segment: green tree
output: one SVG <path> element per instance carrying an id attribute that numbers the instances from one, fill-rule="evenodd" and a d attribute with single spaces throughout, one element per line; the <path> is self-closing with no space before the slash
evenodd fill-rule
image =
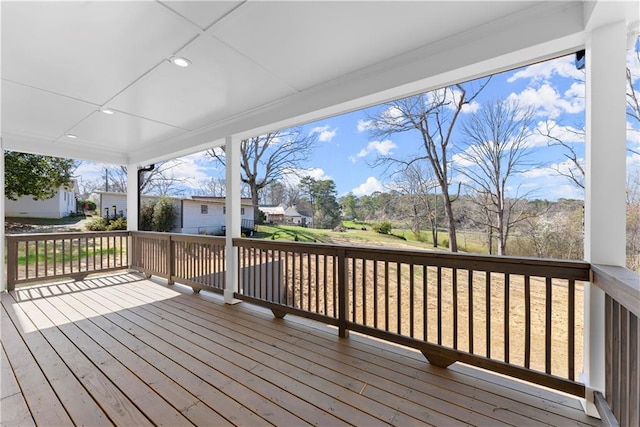
<path id="1" fill-rule="evenodd" d="M 154 207 L 153 214 L 153 231 L 168 232 L 173 229 L 177 215 L 176 209 L 172 201 L 167 197 L 161 197 Z"/>
<path id="2" fill-rule="evenodd" d="M 358 198 L 351 192 L 341 198 L 340 203 L 342 209 L 343 215 L 345 219 L 354 219 L 358 217 L 356 211 L 358 204 Z"/>
<path id="3" fill-rule="evenodd" d="M 306 177 L 301 180 L 300 186 L 309 199 L 311 203 L 313 211 L 313 224 L 314 228 L 332 228 L 340 224 L 340 206 L 337 200 L 337 193 L 334 180 L 316 180 L 310 177 Z"/>
<path id="4" fill-rule="evenodd" d="M 5 151 L 4 155 L 5 165 L 5 194 L 8 199 L 15 200 L 19 197 L 29 195 L 36 200 L 53 198 L 60 186 L 69 186 L 76 164 L 73 160 L 61 158 L 9 151 Z"/>

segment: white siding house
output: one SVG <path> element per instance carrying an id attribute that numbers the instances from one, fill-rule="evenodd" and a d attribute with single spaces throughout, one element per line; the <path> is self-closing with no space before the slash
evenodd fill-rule
<path id="1" fill-rule="evenodd" d="M 10 217 L 49 218 L 62 218 L 76 212 L 76 195 L 79 192 L 76 180 L 71 182 L 73 184 L 70 188 L 60 187 L 54 197 L 46 200 L 34 200 L 33 196 L 28 195 L 20 197 L 16 200 L 5 199 L 5 216 Z"/>
<path id="2" fill-rule="evenodd" d="M 178 214 L 172 232 L 190 234 L 220 234 L 224 231 L 225 221 L 225 199 L 218 197 L 194 197 L 190 199 L 171 198 Z M 127 203 L 126 194 L 111 192 L 97 192 L 98 203 L 101 217 L 112 217 L 116 214 L 127 217 Z M 242 199 L 241 213 L 242 227 L 253 228 L 254 219 L 253 214 L 253 206 L 250 199 Z M 141 196 L 141 205 L 159 200 L 159 196 Z"/>

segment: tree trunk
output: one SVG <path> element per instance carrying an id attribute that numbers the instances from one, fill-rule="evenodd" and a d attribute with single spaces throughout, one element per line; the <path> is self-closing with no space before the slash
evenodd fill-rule
<path id="1" fill-rule="evenodd" d="M 248 183 L 251 191 L 251 195 L 254 213 L 253 214 L 254 220 L 254 224 L 258 224 L 262 222 L 260 222 L 259 198 L 259 191 L 255 182 Z"/>
<path id="2" fill-rule="evenodd" d="M 443 191 L 442 195 L 444 203 L 446 216 L 448 223 L 449 245 L 449 250 L 452 252 L 458 252 L 458 248 L 456 234 L 455 219 L 452 208 L 452 203 L 448 193 L 443 186 Z"/>

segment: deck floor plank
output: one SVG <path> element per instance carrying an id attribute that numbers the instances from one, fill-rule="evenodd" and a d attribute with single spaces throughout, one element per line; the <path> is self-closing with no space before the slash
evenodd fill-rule
<path id="1" fill-rule="evenodd" d="M 507 411 L 521 414 L 531 419 L 533 423 L 545 423 L 551 425 L 563 425 L 570 422 L 580 425 L 599 425 L 599 420 L 586 416 L 575 398 L 569 398 L 562 394 L 548 391 L 536 386 L 523 385 L 517 382 L 513 385 L 518 391 L 525 390 L 541 394 L 535 396 L 524 393 L 517 393 L 517 400 L 513 400 L 513 393 L 510 389 L 505 393 L 504 387 L 498 387 L 493 383 L 478 379 L 475 375 L 483 372 L 473 368 L 474 376 L 465 375 L 450 369 L 442 369 L 435 367 L 425 369 L 425 362 L 420 353 L 415 357 L 404 358 L 409 365 L 394 363 L 390 367 L 388 359 L 378 360 L 376 366 L 380 367 L 383 373 L 389 373 L 389 369 L 395 370 L 391 377 L 402 374 L 409 375 L 414 382 L 416 374 L 428 387 L 437 391 L 441 397 L 443 389 L 452 391 L 457 395 L 466 396 L 470 399 L 480 399 L 491 404 L 496 411 Z M 320 351 L 325 351 L 329 346 L 346 348 L 351 355 L 356 347 L 360 350 L 357 339 L 349 339 L 347 345 L 343 347 L 335 337 L 335 331 L 325 329 L 319 334 L 310 334 L 304 330 L 297 332 L 296 324 L 292 324 L 286 329 L 289 336 L 314 340 L 324 335 L 325 339 L 320 340 L 316 349 L 308 354 L 316 354 Z M 208 312 L 213 316 L 229 316 L 227 320 L 235 325 L 243 324 L 250 329 L 260 328 L 261 334 L 253 336 L 263 336 L 268 333 L 269 328 L 281 321 L 273 318 L 270 312 L 265 312 L 266 322 L 255 323 L 255 310 L 244 320 L 238 318 L 241 307 L 230 315 L 223 309 Z M 207 309 L 208 301 L 202 301 L 197 297 L 179 300 L 193 308 Z M 362 346 L 368 351 L 375 350 L 373 355 L 377 357 L 381 355 L 377 347 L 367 344 Z M 352 365 L 358 366 L 362 357 L 374 362 L 367 354 L 355 357 Z M 498 377 L 497 381 L 509 384 L 515 381 L 489 374 L 490 377 Z M 567 400 L 574 403 L 571 408 L 555 402 Z M 153 288 L 160 293 L 166 292 L 166 288 Z M 524 405 L 518 400 L 522 398 L 526 399 L 528 404 Z M 419 384 L 411 384 L 419 390 L 423 387 Z M 486 388 L 490 389 L 496 393 L 487 393 Z M 301 346 L 299 342 L 294 348 L 298 350 Z M 393 348 L 393 354 L 396 355 L 397 348 Z M 175 300 L 166 300 L 167 304 Z M 339 362 L 345 363 L 346 359 Z"/>
<path id="2" fill-rule="evenodd" d="M 5 351 L 3 343 L 0 343 L 0 412 L 2 415 L 2 426 L 35 426 L 35 424 L 12 369 Z"/>
<path id="3" fill-rule="evenodd" d="M 199 425 L 209 423 L 219 426 L 229 424 L 226 420 L 212 409 L 200 404 L 199 399 L 162 372 L 123 345 L 113 337 L 102 330 L 81 313 L 82 306 L 71 297 L 62 296 L 58 298 L 40 302 L 36 301 L 36 304 L 47 304 L 51 307 L 40 306 L 43 311 L 51 312 L 57 310 L 70 321 L 92 339 L 115 359 L 123 364 L 144 383 L 150 385 L 153 390 L 165 399 L 167 403 L 171 405 L 193 423 Z"/>
<path id="4" fill-rule="evenodd" d="M 288 405 L 295 406 L 296 399 L 289 396 L 283 395 L 283 391 L 279 390 L 265 382 L 260 384 L 256 376 L 231 365 L 223 363 L 217 356 L 200 347 L 191 344 L 182 337 L 172 334 L 168 334 L 163 327 L 158 327 L 137 316 L 121 306 L 116 305 L 103 295 L 94 294 L 90 296 L 93 304 L 104 304 L 111 312 L 103 315 L 107 319 L 121 325 L 143 342 L 157 349 L 166 356 L 197 375 L 212 386 L 232 397 L 263 418 L 262 422 L 252 419 L 251 426 L 255 423 L 271 423 L 275 425 L 300 425 L 306 422 L 302 419 L 278 406 L 278 402 L 284 402 Z M 329 423 L 336 423 L 337 419 L 327 414 L 317 413 L 308 413 L 310 419 L 323 419 Z"/>
<path id="5" fill-rule="evenodd" d="M 97 425 L 111 425 L 110 421 L 89 395 L 66 365 L 24 313 L 12 303 L 11 297 L 3 293 L 2 302 L 2 315 L 0 319 L 3 346 L 34 422 L 41 425 L 73 425 L 72 417 Z"/>
<path id="6" fill-rule="evenodd" d="M 3 389 L 1 405 L 12 404 L 28 415 L 25 421 L 1 413 L 0 424 L 33 425 L 80 425 L 61 401 L 73 385 L 91 401 L 104 402 L 101 393 L 119 392 L 124 410 L 139 411 L 140 423 L 115 417 L 107 408 L 99 408 L 104 420 L 118 424 L 273 425 L 396 425 L 400 426 L 453 425 L 499 426 L 562 425 L 601 426 L 599 421 L 585 416 L 571 397 L 463 365 L 442 369 L 428 364 L 419 352 L 352 333 L 349 339 L 338 338 L 335 328 L 293 316 L 275 320 L 270 311 L 245 303 L 233 306 L 225 305 L 219 296 L 206 293 L 194 294 L 186 286 L 165 286 L 161 280 L 146 280 L 136 274 L 116 274 L 88 280 L 31 287 L 2 294 L 2 320 L 13 328 L 2 327 L 2 352 L 7 342 L 17 342 L 2 355 L 2 376 L 9 379 L 9 387 Z M 37 352 L 61 364 L 59 373 L 65 380 L 54 379 L 52 364 Z M 48 408 L 36 404 L 49 392 Z M 43 413 L 58 405 L 58 413 Z M 32 379 L 24 376 L 29 369 L 35 373 Z M 19 332 L 14 323 L 27 326 Z"/>
<path id="7" fill-rule="evenodd" d="M 105 333 L 117 338 L 120 343 L 162 372 L 166 374 L 192 393 L 205 405 L 216 410 L 231 424 L 252 425 L 263 425 L 264 421 L 239 403 L 206 382 L 200 377 L 178 364 L 155 348 L 145 343 L 124 329 L 119 323 L 115 323 L 105 317 L 106 312 L 101 313 L 98 305 L 89 300 L 89 305 L 82 303 L 79 307 L 87 317 Z M 223 425 L 225 421 L 215 422 L 218 417 L 213 417 L 208 421 L 217 425 Z M 196 409 L 192 406 L 187 412 Z"/>
<path id="8" fill-rule="evenodd" d="M 190 316 L 184 318 L 165 310 L 162 300 L 152 304 L 146 304 L 135 310 L 142 316 L 152 321 L 168 321 L 178 335 L 184 331 L 193 332 L 209 341 L 208 346 L 217 347 L 216 353 L 237 360 L 242 357 L 249 366 L 254 366 L 258 362 L 260 371 L 277 382 L 281 376 L 286 383 L 281 387 L 290 387 L 293 381 L 305 384 L 352 406 L 363 412 L 367 412 L 383 421 L 389 421 L 395 419 L 402 423 L 413 424 L 420 421 L 416 418 L 410 419 L 397 413 L 396 409 L 380 404 L 372 405 L 368 398 L 363 402 L 357 402 L 365 398 L 358 391 L 362 390 L 364 383 L 356 384 L 351 387 L 326 380 L 326 372 L 320 374 L 312 372 L 313 365 L 306 363 L 301 366 L 294 363 L 300 358 L 291 358 L 288 362 L 280 356 L 287 354 L 288 350 L 283 351 L 274 345 L 266 345 L 260 346 L 261 342 L 252 340 L 250 336 L 244 336 L 240 341 L 224 334 L 227 328 L 210 327 L 216 323 L 204 321 L 196 316 Z M 271 369 L 285 375 L 272 375 Z M 336 406 L 334 398 L 330 403 Z M 311 399 L 318 403 L 322 403 L 317 399 Z M 295 394 L 301 395 L 298 389 Z M 252 372 L 258 372 L 253 367 Z M 234 336 L 233 332 L 227 335 Z M 148 311 L 147 315 L 142 311 Z M 345 408 L 351 412 L 350 408 Z"/>
<path id="9" fill-rule="evenodd" d="M 440 425 L 456 422 L 469 422 L 479 424 L 505 425 L 501 420 L 490 417 L 494 408 L 486 406 L 484 414 L 472 411 L 458 420 L 445 414 L 449 413 L 459 414 L 464 412 L 464 408 L 432 395 L 417 392 L 396 382 L 386 381 L 382 378 L 371 375 L 366 370 L 360 373 L 362 380 L 351 376 L 356 370 L 349 368 L 343 369 L 344 364 L 327 350 L 318 348 L 311 352 L 306 348 L 299 348 L 300 343 L 293 345 L 281 345 L 286 330 L 271 332 L 260 329 L 261 334 L 255 334 L 256 325 L 244 328 L 203 311 L 194 311 L 181 304 L 185 299 L 160 300 L 154 305 L 141 306 L 145 309 L 153 311 L 174 323 L 181 324 L 186 328 L 195 328 L 194 324 L 201 325 L 198 333 L 204 336 L 210 331 L 209 339 L 218 343 L 227 343 L 233 352 L 250 355 L 262 364 L 270 363 L 270 366 L 289 376 L 302 375 L 310 376 L 310 380 L 300 379 L 308 384 L 314 381 L 319 382 L 318 389 L 324 390 L 341 399 L 353 402 L 353 397 L 366 398 L 360 405 L 353 403 L 359 410 L 376 412 L 383 419 L 387 421 L 395 419 L 399 424 L 410 423 L 421 420 Z M 514 420 L 508 425 L 520 425 L 532 423 L 530 419 L 513 414 Z M 206 324 L 223 325 L 219 333 L 206 330 Z M 335 360 L 333 370 L 326 367 L 327 361 Z M 402 402 L 394 408 L 385 405 L 390 402 Z M 186 319 L 179 316 L 187 310 L 191 313 Z M 391 409 L 385 413 L 379 410 L 384 407 Z M 410 377 L 398 381 L 416 381 Z M 330 380 L 341 388 L 332 387 Z M 264 353 L 256 353 L 254 349 L 261 349 Z M 456 396 L 454 401 L 460 402 L 460 398 Z M 144 294 L 139 294 L 139 298 L 145 298 Z M 227 336 L 220 334 L 229 331 Z M 131 291 L 126 294 L 131 298 Z M 436 407 L 438 411 L 429 409 Z"/>
<path id="10" fill-rule="evenodd" d="M 385 384 L 387 391 L 392 385 L 405 384 L 409 382 L 413 391 L 411 398 L 419 402 L 424 401 L 424 395 L 418 391 L 423 389 L 426 394 L 444 399 L 449 395 L 452 400 L 467 406 L 463 410 L 470 406 L 475 410 L 479 410 L 490 416 L 498 411 L 503 411 L 501 417 L 513 424 L 520 425 L 546 423 L 552 425 L 561 425 L 567 423 L 570 419 L 565 417 L 555 416 L 534 409 L 521 416 L 516 410 L 523 405 L 516 405 L 516 401 L 484 393 L 478 393 L 478 389 L 467 385 L 449 381 L 443 384 L 442 378 L 430 375 L 429 381 L 423 383 L 415 379 L 416 372 L 412 369 L 407 372 L 393 372 Z M 235 312 L 228 320 L 223 318 L 225 310 L 208 311 L 207 315 L 215 322 L 231 322 L 238 325 L 244 325 L 249 332 L 254 329 L 261 328 L 256 337 L 269 337 L 269 326 L 277 325 L 281 321 L 272 319 L 263 323 L 258 324 L 250 319 L 244 320 L 239 318 Z M 303 340 L 309 334 L 303 332 L 300 336 L 294 347 L 303 353 L 301 357 L 313 357 L 321 354 L 322 358 L 316 358 L 316 363 L 324 363 L 333 352 L 324 345 L 317 346 L 313 341 L 307 346 Z M 354 357 L 350 354 L 345 357 L 343 353 L 336 353 L 336 363 L 341 366 L 358 367 L 361 363 L 362 357 L 369 360 L 371 356 Z M 194 309 L 207 308 L 207 303 L 200 302 L 197 297 L 192 299 L 166 300 L 161 304 L 176 304 L 183 303 Z M 386 358 L 376 364 L 376 369 L 383 375 L 389 375 L 389 362 Z M 367 369 L 364 373 L 365 378 L 369 377 L 375 369 Z M 368 384 L 379 382 L 381 377 L 367 380 Z M 444 369 L 430 367 L 428 371 L 448 371 Z M 272 341 L 276 347 L 284 345 L 282 341 Z M 335 335 L 329 337 L 330 345 L 336 341 Z M 481 399 L 491 401 L 492 405 L 483 404 Z M 290 326 L 285 326 L 288 332 L 295 335 Z M 420 370 L 425 369 L 425 362 L 421 360 Z M 185 311 L 184 307 L 176 306 L 178 311 Z M 440 385 L 449 386 L 449 390 L 443 389 Z M 543 416 L 532 418 L 536 413 Z M 467 399 L 460 399 L 466 395 Z M 440 403 L 437 407 L 444 406 Z M 284 327 L 279 324 L 278 328 Z"/>
<path id="11" fill-rule="evenodd" d="M 64 361 L 69 368 L 108 416 L 116 425 L 151 425 L 155 424 L 132 402 L 143 396 L 148 388 L 134 383 L 139 388 L 132 387 L 133 379 L 131 375 L 121 370 L 116 373 L 120 374 L 111 380 L 109 376 L 112 367 L 116 366 L 117 361 L 108 358 L 99 353 L 93 354 L 84 347 L 90 345 L 82 336 L 76 335 L 70 337 L 64 334 L 35 304 L 37 300 L 21 302 L 19 307 L 41 332 L 49 344 Z M 84 402 L 77 401 L 77 406 L 84 406 Z M 157 412 L 162 412 L 163 407 L 159 407 Z M 82 350 L 87 350 L 89 354 L 85 354 Z M 127 395 L 127 391 L 131 392 L 131 395 Z"/>

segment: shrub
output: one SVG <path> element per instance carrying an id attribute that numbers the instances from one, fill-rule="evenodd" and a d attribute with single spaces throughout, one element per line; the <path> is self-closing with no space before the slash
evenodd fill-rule
<path id="1" fill-rule="evenodd" d="M 392 227 L 391 223 L 388 221 L 382 221 L 382 222 L 374 224 L 372 228 L 376 232 L 382 234 L 390 234 Z"/>
<path id="2" fill-rule="evenodd" d="M 174 228 L 175 221 L 177 217 L 177 213 L 173 203 L 168 197 L 162 197 L 155 205 L 153 210 L 152 231 L 169 232 Z"/>
<path id="3" fill-rule="evenodd" d="M 122 217 L 118 217 L 118 218 L 110 220 L 108 225 L 107 226 L 107 230 L 111 231 L 116 230 L 126 230 L 127 228 L 127 221 L 126 219 Z"/>
<path id="4" fill-rule="evenodd" d="M 153 228 L 153 217 L 155 204 L 152 202 L 145 202 L 140 209 L 140 218 L 139 229 L 142 231 L 151 231 Z"/>
<path id="5" fill-rule="evenodd" d="M 87 208 L 87 210 L 91 211 L 95 211 L 97 207 L 96 203 L 94 201 L 90 200 L 77 200 L 77 206 L 76 210 L 79 212 L 83 212 L 85 209 L 85 205 Z"/>
<path id="6" fill-rule="evenodd" d="M 92 231 L 106 231 L 109 224 L 109 222 L 107 219 L 100 217 L 93 217 L 86 225 L 86 229 Z"/>

